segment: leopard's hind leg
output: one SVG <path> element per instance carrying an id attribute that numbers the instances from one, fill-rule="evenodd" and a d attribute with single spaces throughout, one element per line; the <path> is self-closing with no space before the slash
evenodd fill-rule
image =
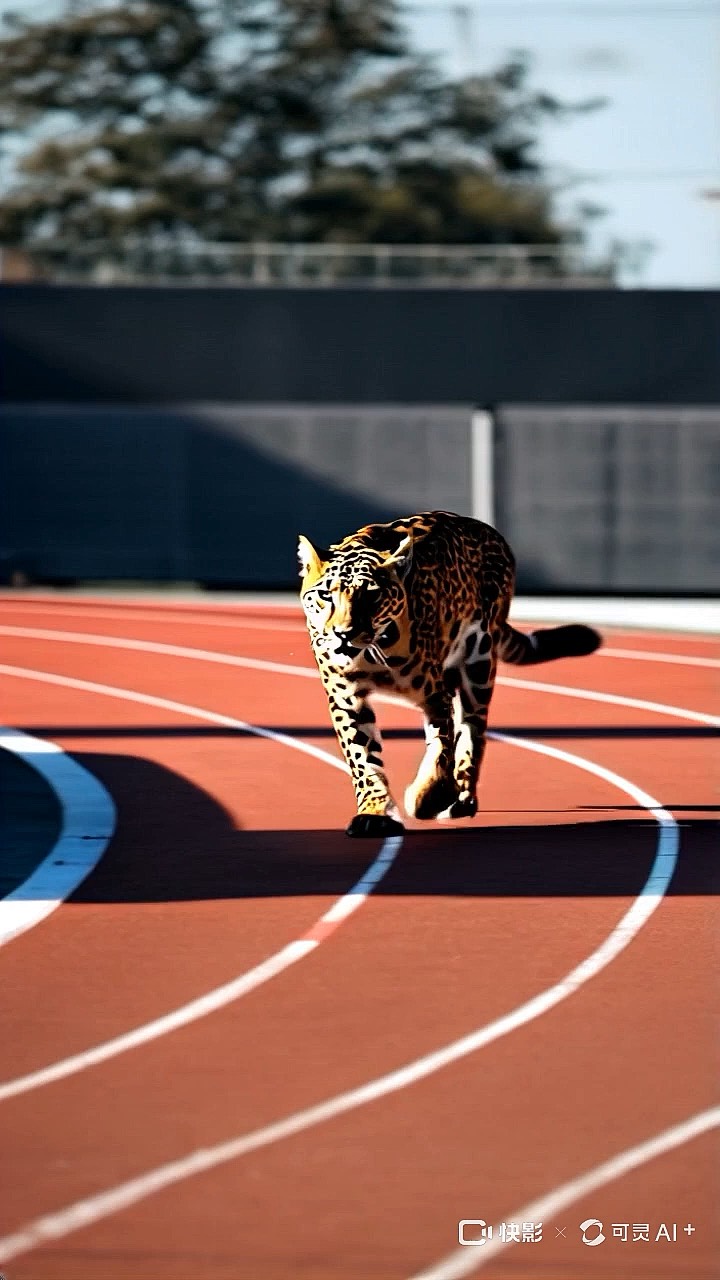
<path id="1" fill-rule="evenodd" d="M 464 662 L 446 673 L 450 683 L 457 685 L 454 700 L 454 757 L 453 772 L 456 797 L 448 807 L 437 815 L 441 821 L 472 817 L 477 813 L 477 785 L 486 745 L 486 736 L 489 708 L 494 688 L 497 660 L 496 646 L 490 633 L 478 629 L 469 635 L 466 641 Z"/>

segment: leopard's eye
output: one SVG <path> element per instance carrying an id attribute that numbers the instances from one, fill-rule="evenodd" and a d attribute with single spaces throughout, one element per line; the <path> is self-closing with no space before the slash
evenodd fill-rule
<path id="1" fill-rule="evenodd" d="M 318 614 L 323 613 L 332 602 L 330 593 L 316 590 L 306 596 L 304 602 L 306 608 L 312 612 Z"/>

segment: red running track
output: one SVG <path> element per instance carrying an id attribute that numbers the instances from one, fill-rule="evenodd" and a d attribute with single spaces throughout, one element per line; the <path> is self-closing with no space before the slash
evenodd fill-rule
<path id="1" fill-rule="evenodd" d="M 353 798 L 343 772 L 291 745 L 306 744 L 338 757 L 318 680 L 282 668 L 313 666 L 299 613 L 287 610 L 6 598 L 0 606 L 4 663 L 36 675 L 2 674 L 5 723 L 56 742 L 102 781 L 118 806 L 118 830 L 98 867 L 65 905 L 0 951 L 1 1080 L 9 1083 L 80 1055 L 66 1075 L 0 1100 L 3 1140 L 0 1269 L 13 1280 L 401 1280 L 433 1274 L 562 1280 L 712 1280 L 719 1272 L 717 1028 L 717 772 L 708 717 L 719 713 L 718 648 L 695 636 L 611 633 L 606 653 L 523 672 L 505 668 L 492 706 L 492 727 L 562 753 L 546 756 L 502 739 L 488 747 L 478 820 L 447 827 L 412 822 L 392 866 L 360 908 L 330 929 L 316 922 L 364 874 L 380 846 L 343 837 Z M 81 1056 L 227 984 L 308 934 L 319 944 L 271 978 L 206 1015 L 93 1065 Z M 393 789 L 400 797 L 419 759 L 418 723 L 412 711 L 390 704 L 380 710 Z M 279 730 L 291 743 L 260 738 L 187 712 L 86 688 L 88 682 Z M 540 1202 L 543 1238 L 502 1247 L 498 1227 Z M 679 859 L 669 884 L 647 883 L 661 844 L 680 835 Z M 493 1247 L 458 1248 L 460 1218 L 494 1223 Z M 428 1064 L 428 1056 L 490 1026 L 486 1042 Z M 606 1239 L 599 1248 L 582 1245 L 578 1223 L 602 1219 Z M 537 681 L 602 695 L 596 700 L 532 688 Z M 659 827 L 638 790 L 673 814 Z M 211 660 L 208 653 L 255 660 L 257 667 Z M 570 992 L 561 982 L 593 955 Z M 679 1238 L 654 1239 L 662 1222 Z M 294 1131 L 268 1128 L 292 1116 Z M 151 646 L 204 650 L 201 657 Z M 631 1238 L 646 1223 L 650 1240 Z M 628 1223 L 628 1241 L 611 1231 Z"/>

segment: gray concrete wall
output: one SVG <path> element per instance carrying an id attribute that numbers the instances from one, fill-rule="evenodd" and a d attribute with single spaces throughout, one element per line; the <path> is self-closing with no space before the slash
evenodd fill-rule
<path id="1" fill-rule="evenodd" d="M 520 565 L 518 584 L 524 590 L 547 591 L 582 590 L 670 593 L 720 591 L 720 408 L 560 406 L 505 406 L 497 413 L 495 433 L 495 520 L 511 541 Z"/>

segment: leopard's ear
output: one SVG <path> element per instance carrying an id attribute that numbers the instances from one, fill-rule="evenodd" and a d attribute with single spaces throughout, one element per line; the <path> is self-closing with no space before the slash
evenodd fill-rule
<path id="1" fill-rule="evenodd" d="M 413 551 L 413 539 L 411 533 L 403 541 L 389 559 L 385 561 L 385 567 L 389 568 L 394 571 L 401 582 L 405 579 L 412 565 Z"/>
<path id="2" fill-rule="evenodd" d="M 309 579 L 313 581 L 319 577 L 330 557 L 330 552 L 316 548 L 305 536 L 300 535 L 298 539 L 298 559 L 300 575 L 304 580 Z"/>

